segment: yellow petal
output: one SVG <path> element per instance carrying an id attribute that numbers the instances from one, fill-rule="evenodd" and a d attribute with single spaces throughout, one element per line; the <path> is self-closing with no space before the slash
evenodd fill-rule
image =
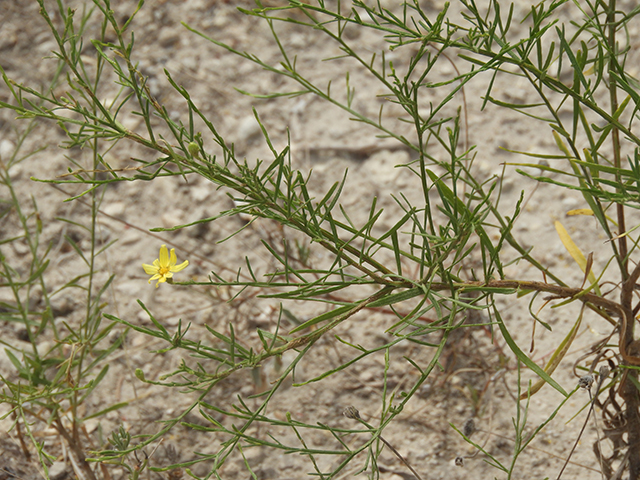
<path id="1" fill-rule="evenodd" d="M 159 256 L 159 263 L 161 267 L 168 267 L 169 265 L 169 256 L 168 251 L 166 245 L 163 244 L 160 249 Z"/>
<path id="2" fill-rule="evenodd" d="M 187 260 L 185 261 L 179 265 L 173 266 L 170 269 L 171 272 L 178 272 L 182 270 L 188 266 L 189 265 L 189 261 Z"/>
<path id="3" fill-rule="evenodd" d="M 168 266 L 172 267 L 173 266 L 177 263 L 177 257 L 175 253 L 175 249 L 172 248 L 170 254 L 170 258 Z"/>
<path id="4" fill-rule="evenodd" d="M 158 269 L 157 267 L 153 265 L 143 264 L 142 266 L 146 273 L 146 274 L 151 275 L 153 275 L 157 273 Z"/>

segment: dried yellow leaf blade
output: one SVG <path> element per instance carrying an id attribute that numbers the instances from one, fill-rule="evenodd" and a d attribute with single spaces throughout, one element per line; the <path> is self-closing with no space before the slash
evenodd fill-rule
<path id="1" fill-rule="evenodd" d="M 589 209 L 586 208 L 582 209 L 574 209 L 566 212 L 566 215 L 569 216 L 580 215 L 593 216 L 595 215 L 592 209 Z M 608 215 L 604 215 L 607 220 L 617 227 L 617 223 L 610 217 Z"/>
<path id="2" fill-rule="evenodd" d="M 626 236 L 630 234 L 639 228 L 640 228 L 640 224 L 638 225 L 637 225 L 631 229 L 623 233 L 612 238 L 611 239 L 610 241 L 613 241 Z"/>
<path id="3" fill-rule="evenodd" d="M 555 221 L 554 224 L 555 227 L 560 239 L 568 252 L 571 256 L 576 262 L 579 266 L 584 273 L 586 269 L 587 262 L 586 258 L 579 248 L 573 241 L 571 237 L 563 225 L 559 221 Z"/>
<path id="4" fill-rule="evenodd" d="M 558 132 L 554 130 L 552 134 L 556 143 L 556 144 L 561 151 L 566 155 L 569 160 L 574 159 L 559 133 Z"/>
<path id="5" fill-rule="evenodd" d="M 573 241 L 565 228 L 559 221 L 555 221 L 554 225 L 559 236 L 564 246 L 583 272 L 587 274 L 587 259 L 577 245 Z M 597 281 L 596 277 L 592 270 L 589 268 L 587 279 L 590 285 L 594 285 Z M 596 293 L 600 294 L 596 284 Z"/>
<path id="6" fill-rule="evenodd" d="M 557 348 L 544 369 L 545 373 L 551 375 L 561 362 L 569 350 L 578 332 L 583 315 L 583 309 L 582 309 L 576 322 L 570 331 Z M 522 394 L 520 398 L 521 400 L 525 400 L 529 395 L 533 395 L 539 391 L 547 382 L 543 379 L 539 379 L 531 387 L 529 391 Z"/>
<path id="7" fill-rule="evenodd" d="M 580 215 L 584 215 L 593 216 L 594 214 L 592 210 L 590 209 L 572 209 L 574 210 L 567 211 L 566 214 L 567 216 Z"/>

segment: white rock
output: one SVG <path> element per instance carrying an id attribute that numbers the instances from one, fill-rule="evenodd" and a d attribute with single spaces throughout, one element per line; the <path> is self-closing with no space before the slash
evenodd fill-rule
<path id="1" fill-rule="evenodd" d="M 184 219 L 184 215 L 181 211 L 177 209 L 173 209 L 164 213 L 161 218 L 162 224 L 164 228 L 169 228 L 183 224 L 188 223 L 182 219 Z"/>
<path id="2" fill-rule="evenodd" d="M 49 468 L 49 478 L 52 480 L 59 480 L 63 478 L 67 475 L 67 467 L 65 462 L 54 462 Z"/>
<path id="3" fill-rule="evenodd" d="M 121 283 L 116 286 L 116 290 L 122 294 L 131 297 L 136 297 L 140 295 L 140 290 L 144 284 L 138 280 L 130 281 Z M 142 274 L 142 269 L 140 266 L 140 271 Z"/>
<path id="4" fill-rule="evenodd" d="M 302 48 L 308 45 L 308 40 L 306 35 L 301 34 L 297 33 L 299 34 L 293 34 L 289 37 L 289 41 L 291 45 L 291 46 L 296 47 Z"/>
<path id="5" fill-rule="evenodd" d="M 128 335 L 130 346 L 134 348 L 140 347 L 149 341 L 148 337 L 146 335 L 136 332 L 132 332 Z M 145 312 L 141 312 L 138 314 L 138 318 L 140 321 L 140 313 L 143 313 L 148 320 L 148 316 Z"/>
<path id="6" fill-rule="evenodd" d="M 15 182 L 17 180 L 21 178 L 24 172 L 24 170 L 23 163 L 19 163 L 12 165 L 10 168 L 9 173 L 11 180 Z M 1 158 L 5 158 L 3 155 Z"/>
<path id="7" fill-rule="evenodd" d="M 254 116 L 245 116 L 239 123 L 237 130 L 238 141 L 248 143 L 260 134 L 261 130 L 259 125 L 256 120 Z"/>
<path id="8" fill-rule="evenodd" d="M 115 217 L 120 217 L 125 213 L 126 209 L 126 204 L 123 202 L 111 202 L 100 209 L 108 215 Z"/>
<path id="9" fill-rule="evenodd" d="M 372 382 L 376 373 L 371 371 L 372 370 L 364 370 L 359 376 L 360 381 L 365 384 Z"/>
<path id="10" fill-rule="evenodd" d="M 120 236 L 118 244 L 121 246 L 134 244 L 140 241 L 140 232 L 132 229 L 128 229 Z"/>
<path id="11" fill-rule="evenodd" d="M 98 427 L 101 421 L 97 418 L 93 418 L 87 420 L 83 422 L 83 424 L 87 432 L 87 433 L 91 433 L 95 431 Z"/>
<path id="12" fill-rule="evenodd" d="M 15 150 L 15 145 L 12 141 L 7 139 L 3 139 L 0 143 L 0 158 L 4 162 L 8 161 L 13 154 Z"/>
<path id="13" fill-rule="evenodd" d="M 22 256 L 26 255 L 29 251 L 29 247 L 26 242 L 25 240 L 19 240 L 11 242 L 11 245 L 18 256 Z"/>
<path id="14" fill-rule="evenodd" d="M 562 200 L 562 208 L 569 210 L 577 208 L 577 207 L 579 203 L 574 197 L 567 197 Z"/>
<path id="15" fill-rule="evenodd" d="M 132 115 L 125 114 L 118 117 L 120 122 L 127 130 L 131 131 L 135 131 L 138 126 L 140 125 L 141 121 L 141 117 Z"/>
<path id="16" fill-rule="evenodd" d="M 173 327 L 177 327 L 181 319 L 179 316 L 175 315 L 163 319 L 158 321 L 165 326 Z M 186 327 L 186 322 L 182 321 L 183 327 Z"/>
<path id="17" fill-rule="evenodd" d="M 207 199 L 212 192 L 212 188 L 208 185 L 202 185 L 200 186 L 193 186 L 189 189 L 189 193 L 192 198 L 197 202 L 201 202 Z"/>
<path id="18" fill-rule="evenodd" d="M 176 48 L 180 40 L 180 36 L 177 30 L 171 29 L 162 29 L 158 38 L 158 42 L 162 47 L 169 48 Z"/>
<path id="19" fill-rule="evenodd" d="M 440 66 L 440 73 L 443 75 L 448 76 L 452 74 L 453 72 L 453 68 L 449 62 L 447 61 L 443 61 L 443 62 Z"/>
<path id="20" fill-rule="evenodd" d="M 190 70 L 197 71 L 198 70 L 199 60 L 196 56 L 190 55 L 192 56 L 186 56 L 180 59 L 180 61 L 184 67 L 185 68 Z"/>

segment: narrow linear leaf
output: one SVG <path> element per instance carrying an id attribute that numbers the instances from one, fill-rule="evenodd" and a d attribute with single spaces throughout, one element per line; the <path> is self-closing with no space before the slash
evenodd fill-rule
<path id="1" fill-rule="evenodd" d="M 583 273 L 587 273 L 587 259 L 577 245 L 573 241 L 571 237 L 565 228 L 559 221 L 555 221 L 554 225 L 561 240 L 566 249 L 583 272 Z M 596 277 L 593 271 L 589 271 L 587 277 L 590 284 L 594 285 L 597 281 Z M 595 290 L 598 295 L 600 295 L 600 290 L 596 285 Z"/>
<path id="2" fill-rule="evenodd" d="M 569 395 L 555 380 L 523 352 L 511 336 L 502 319 L 496 307 L 493 308 L 497 319 L 497 323 L 505 341 L 511 350 L 522 363 L 541 377 L 541 379 L 550 385 L 565 397 Z"/>
<path id="3" fill-rule="evenodd" d="M 544 370 L 547 374 L 551 375 L 555 370 L 569 350 L 576 336 L 581 324 L 584 308 L 580 312 L 580 313 L 574 325 L 567 335 L 556 349 L 551 357 Z M 532 396 L 540 390 L 547 382 L 542 378 L 530 387 L 530 394 L 527 392 L 523 393 L 520 397 L 521 400 L 525 400 L 530 395 Z"/>

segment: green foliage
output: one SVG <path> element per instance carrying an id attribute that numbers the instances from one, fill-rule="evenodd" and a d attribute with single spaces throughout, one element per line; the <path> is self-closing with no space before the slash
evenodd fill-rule
<path id="1" fill-rule="evenodd" d="M 97 0 L 81 16 L 59 3 L 57 23 L 43 1 L 37 0 L 57 44 L 58 75 L 64 73 L 64 94 L 54 94 L 53 86 L 42 91 L 2 76 L 12 98 L 0 104 L 27 121 L 21 140 L 53 120 L 67 135 L 66 148 L 82 147 L 92 155 L 91 170 L 76 163 L 67 176 L 35 181 L 82 189 L 67 200 L 89 202 L 91 214 L 88 224 L 66 219 L 89 232 L 89 247 L 67 240 L 87 268 L 63 287 L 83 291 L 86 314 L 78 325 L 64 324 L 64 335 L 53 320 L 51 298 L 55 294 L 47 284 L 50 248 L 39 243 L 41 227 L 35 200 L 27 206 L 17 197 L 9 171 L 21 158 L 2 159 L 1 186 L 9 195 L 10 213 L 19 220 L 20 233 L 0 243 L 3 288 L 12 290 L 14 302 L 2 304 L 2 320 L 22 323 L 34 350 L 21 350 L 3 342 L 18 379 L 4 378 L 3 398 L 17 422 L 28 428 L 36 420 L 51 424 L 69 444 L 90 479 L 98 475 L 84 459 L 123 466 L 134 479 L 149 465 L 145 447 L 154 445 L 179 423 L 222 439 L 214 453 L 200 453 L 196 461 L 176 463 L 171 469 L 209 460 L 211 467 L 207 477 L 221 478 L 220 471 L 230 456 L 239 454 L 254 477 L 244 450 L 259 447 L 303 455 L 319 478 L 335 478 L 353 462 L 371 478 L 379 478 L 378 460 L 384 448 L 393 448 L 382 436 L 437 370 L 450 337 L 461 328 L 484 327 L 506 344 L 518 369 L 525 366 L 564 397 L 549 416 L 527 436 L 529 398 L 540 386 L 520 392 L 515 411 L 512 461 L 502 462 L 477 443 L 473 443 L 508 479 L 518 470 L 516 459 L 577 390 L 550 377 L 571 348 L 583 314 L 582 308 L 571 333 L 558 341 L 549 364 L 540 367 L 517 342 L 495 298 L 547 293 L 555 300 L 580 303 L 621 334 L 619 342 L 603 341 L 591 350 L 589 373 L 593 373 L 607 346 L 616 350 L 611 360 L 619 372 L 608 388 L 624 402 L 628 453 L 624 460 L 635 480 L 640 472 L 638 396 L 633 326 L 640 306 L 633 298 L 640 272 L 634 229 L 626 229 L 627 211 L 637 209 L 640 196 L 640 142 L 634 129 L 640 95 L 626 64 L 632 46 L 620 47 L 619 38 L 640 10 L 622 13 L 614 3 L 552 1 L 531 6 L 524 18 L 515 18 L 515 8 L 493 0 L 484 6 L 461 0 L 461 19 L 452 13 L 447 2 L 438 14 L 428 13 L 414 0 L 393 8 L 355 0 L 349 5 L 320 1 L 312 5 L 293 0 L 283 7 L 258 6 L 242 12 L 266 22 L 281 57 L 277 60 L 239 50 L 186 24 L 185 36 L 195 34 L 294 85 L 288 90 L 253 96 L 261 100 L 312 95 L 342 110 L 346 115 L 411 152 L 411 160 L 401 167 L 416 177 L 421 190 L 418 203 L 401 190 L 392 198 L 404 214 L 384 227 L 379 199 L 370 197 L 366 222 L 359 222 L 340 202 L 348 181 L 347 173 L 319 196 L 313 196 L 313 175 L 295 166 L 290 144 L 277 148 L 255 109 L 254 114 L 272 158 L 252 161 L 240 158 L 195 97 L 165 69 L 166 79 L 185 107 L 179 120 L 153 94 L 139 66 L 131 25 L 143 2 L 121 23 L 107 0 Z M 262 240 L 273 268 L 260 272 L 249 259 L 234 275 L 214 270 L 206 281 L 170 281 L 174 285 L 231 291 L 230 302 L 249 290 L 282 303 L 276 325 L 256 329 L 254 340 L 230 323 L 222 329 L 206 326 L 209 336 L 196 341 L 187 336 L 190 326 L 179 322 L 173 333 L 154 316 L 154 309 L 138 302 L 152 323 L 146 326 L 105 310 L 104 295 L 114 277 L 96 278 L 95 259 L 108 248 L 97 243 L 96 218 L 105 192 L 119 182 L 149 181 L 174 176 L 184 180 L 199 176 L 234 199 L 234 207 L 195 222 L 151 231 L 175 231 L 239 215 L 271 220 L 297 237 L 283 237 L 281 246 Z M 566 273 L 546 265 L 513 234 L 525 202 L 524 192 L 515 204 L 504 204 L 500 177 L 480 178 L 473 161 L 482 153 L 467 144 L 465 88 L 489 76 L 481 107 L 492 105 L 526 116 L 553 133 L 559 153 L 517 152 L 546 163 L 511 162 L 523 176 L 580 193 L 608 241 L 596 255 L 605 265 L 606 277 L 621 294 L 614 301 L 599 284 L 570 289 Z M 119 324 L 162 342 L 158 355 L 174 350 L 186 356 L 175 369 L 155 380 L 136 370 L 138 380 L 184 394 L 196 391 L 197 399 L 158 430 L 134 438 L 122 427 L 97 451 L 89 452 L 78 439 L 79 407 L 107 375 L 109 359 L 123 338 L 104 346 L 107 335 Z M 384 356 L 378 418 L 358 429 L 272 416 L 268 407 L 287 381 L 302 389 L 377 355 Z M 340 326 L 366 328 L 359 313 L 381 308 L 395 316 L 388 341 L 372 349 L 335 336 L 354 356 L 317 376 L 295 383 L 294 372 L 316 344 Z M 323 60 L 345 62 L 345 92 L 322 82 L 315 71 L 300 68 L 301 59 L 288 51 L 281 32 L 291 25 L 323 34 L 342 52 L 338 57 Z M 238 394 L 235 404 L 213 405 L 206 400 L 215 387 L 242 371 L 257 372 L 267 361 L 281 362 L 277 377 L 257 395 L 257 407 Z M 358 85 L 346 69 L 353 67 L 378 83 L 384 100 L 376 117 L 361 112 L 354 104 Z M 104 157 L 117 144 L 137 144 L 155 153 L 131 169 L 114 169 Z M 507 77 L 526 81 L 538 100 L 525 104 L 506 101 L 495 86 Z M 399 392 L 389 387 L 387 374 L 393 362 L 401 362 L 414 373 L 409 387 Z M 11 242 L 27 242 L 30 258 L 28 268 L 13 266 L 5 249 Z M 299 320 L 286 307 L 294 302 L 325 306 L 325 312 Z M 508 264 L 528 264 L 545 281 L 506 277 Z M 373 53 L 349 33 L 355 29 L 373 35 L 384 47 Z M 120 120 L 128 113 L 143 118 L 144 129 L 129 131 Z M 111 104 L 100 100 L 106 78 L 119 88 Z M 326 449 L 311 445 L 306 437 L 320 430 L 327 440 Z M 450 61 L 456 73 L 435 82 L 439 66 Z M 38 336 L 55 337 L 54 348 L 38 351 Z M 512 24 L 523 21 L 529 26 L 523 39 L 512 34 Z M 31 436 L 45 470 L 51 455 Z M 421 361 L 401 353 L 406 345 L 420 347 Z M 84 31 L 89 19 L 100 18 L 99 34 Z M 43 300 L 35 309 L 30 306 L 31 292 L 38 287 Z M 191 424 L 186 415 L 198 410 L 207 424 Z M 117 404 L 85 416 L 92 419 L 125 405 Z M 293 434 L 285 441 L 269 431 L 280 427 Z M 95 55 L 89 65 L 83 49 L 89 40 Z M 392 53 L 403 54 L 407 61 L 395 64 L 386 58 Z M 321 249 L 327 261 L 314 263 L 312 253 Z M 598 464 L 610 466 L 619 459 L 599 456 Z M 561 23 L 563 9 L 570 9 L 573 22 Z M 129 465 L 136 451 L 146 453 L 136 466 Z M 397 121 L 384 120 L 383 108 L 391 109 Z M 585 267 L 585 281 L 591 273 L 592 257 Z M 282 357 L 289 352 L 293 357 L 282 367 Z M 464 323 L 472 314 L 484 321 Z M 224 240 L 232 241 L 244 226 Z"/>
<path id="2" fill-rule="evenodd" d="M 70 218 L 59 218 L 59 222 L 72 224 L 88 234 L 88 245 L 82 248 L 68 235 L 66 241 L 82 261 L 81 271 L 60 287 L 52 288 L 51 282 L 52 244 L 42 244 L 43 224 L 35 197 L 25 199 L 12 180 L 13 172 L 19 164 L 37 152 L 22 153 L 24 143 L 29 136 L 34 136 L 42 126 L 37 123 L 38 112 L 46 110 L 47 97 L 39 93 L 33 101 L 21 98 L 22 87 L 14 87 L 5 74 L 4 81 L 20 104 L 34 110 L 33 115 L 25 110 L 23 117 L 29 120 L 18 133 L 18 142 L 8 158 L 0 158 L 0 193 L 8 197 L 10 207 L 4 214 L 7 228 L 14 227 L 20 234 L 2 241 L 0 253 L 0 285 L 13 299 L 1 303 L 0 318 L 3 322 L 22 325 L 29 346 L 25 348 L 8 339 L 2 341 L 5 354 L 15 368 L 15 373 L 4 372 L 1 378 L 4 385 L 0 401 L 10 408 L 4 417 L 12 416 L 22 443 L 20 424 L 24 425 L 27 437 L 32 441 L 44 471 L 55 457 L 47 452 L 43 443 L 35 437 L 31 428 L 36 421 L 52 427 L 66 442 L 72 456 L 76 458 L 80 474 L 90 478 L 97 478 L 85 461 L 85 445 L 80 439 L 82 422 L 123 406 L 117 404 L 102 412 L 82 413 L 83 405 L 105 378 L 109 369 L 108 359 L 122 344 L 124 334 L 107 339 L 115 324 L 103 324 L 104 294 L 114 277 L 105 278 L 95 268 L 96 257 L 105 252 L 109 245 L 101 245 L 96 223 L 101 196 L 94 189 L 87 197 L 91 217 L 86 224 Z M 72 290 L 77 290 L 76 298 L 83 298 L 84 316 L 78 323 L 56 322 L 56 299 Z M 16 256 L 11 247 L 17 243 L 27 247 L 26 261 Z M 94 166 L 99 166 L 98 142 L 89 145 L 94 153 Z M 48 91 L 55 86 L 63 69 L 60 63 Z M 70 21 L 66 28 L 73 28 Z"/>

